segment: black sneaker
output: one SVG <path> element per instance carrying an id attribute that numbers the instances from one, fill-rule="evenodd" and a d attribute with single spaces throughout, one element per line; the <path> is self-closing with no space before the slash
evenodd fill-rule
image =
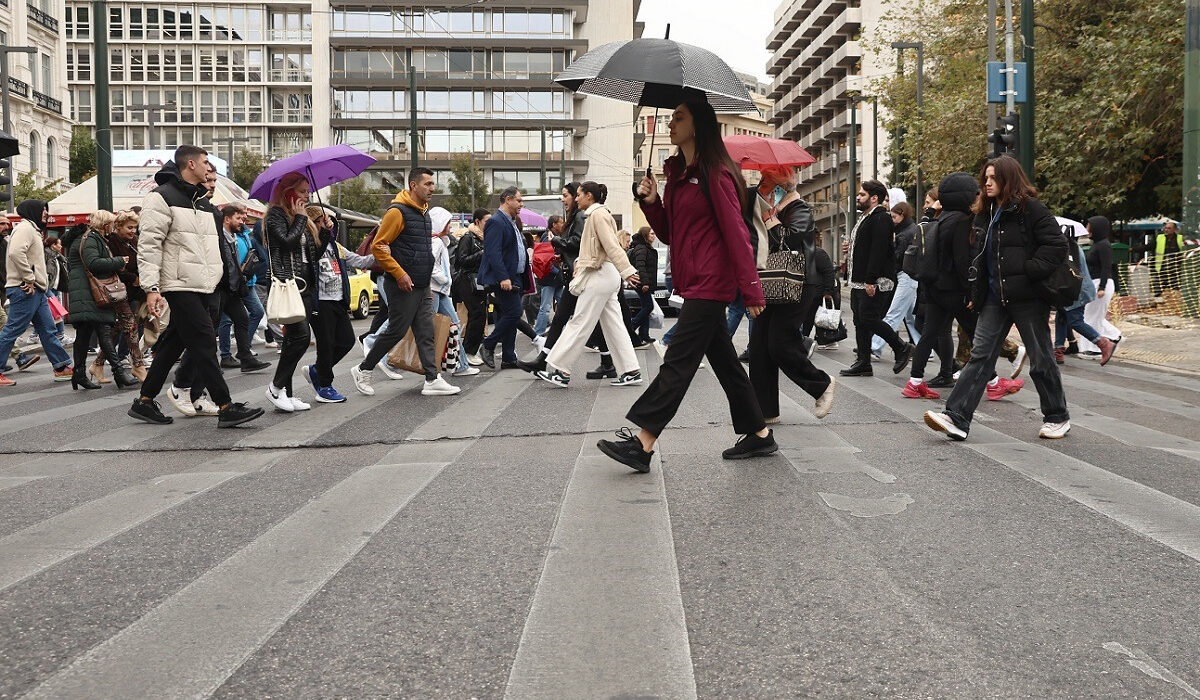
<path id="1" fill-rule="evenodd" d="M 173 423 L 173 418 L 165 416 L 162 412 L 159 405 L 156 401 L 144 401 L 139 398 L 134 400 L 131 408 L 127 411 L 127 415 L 138 420 L 149 423 L 163 425 Z"/>
<path id="2" fill-rule="evenodd" d="M 230 428 L 251 421 L 260 417 L 264 414 L 264 410 L 260 408 L 250 408 L 244 403 L 233 403 L 220 410 L 218 416 L 218 428 Z"/>
<path id="3" fill-rule="evenodd" d="M 221 358 L 220 363 L 220 367 L 228 369 L 234 369 L 242 367 L 242 362 L 231 356 L 226 356 Z"/>
<path id="4" fill-rule="evenodd" d="M 897 353 L 893 369 L 893 374 L 899 374 L 907 368 L 912 358 L 916 348 L 914 344 L 908 343 L 901 351 Z"/>
<path id="5" fill-rule="evenodd" d="M 598 368 L 592 371 L 587 372 L 586 377 L 591 380 L 600 379 L 614 379 L 618 376 L 614 365 L 606 365 L 602 362 Z"/>
<path id="6" fill-rule="evenodd" d="M 653 452 L 645 452 L 640 440 L 629 428 L 622 428 L 616 432 L 619 441 L 599 440 L 597 446 L 603 454 L 641 473 L 649 473 Z"/>
<path id="7" fill-rule="evenodd" d="M 738 356 L 738 360 L 742 363 L 750 363 L 750 357 L 749 348 L 748 348 Z"/>
<path id="8" fill-rule="evenodd" d="M 271 366 L 271 362 L 262 361 L 256 358 L 252 357 L 241 361 L 239 364 L 241 373 L 251 373 L 260 371 Z"/>
<path id="9" fill-rule="evenodd" d="M 768 431 L 768 435 L 764 437 L 759 437 L 753 433 L 742 436 L 733 447 L 722 452 L 723 459 L 735 460 L 768 455 L 777 451 L 778 446 L 773 437 L 773 431 Z"/>
<path id="10" fill-rule="evenodd" d="M 536 376 L 541 379 L 554 385 L 564 388 L 568 387 L 570 380 L 570 375 L 563 372 L 556 368 L 547 367 L 545 370 L 537 371 Z"/>
<path id="11" fill-rule="evenodd" d="M 496 365 L 495 363 L 494 348 L 490 349 L 485 345 L 481 343 L 478 354 L 483 363 L 491 369 L 495 369 Z"/>
<path id="12" fill-rule="evenodd" d="M 939 374 L 932 379 L 926 382 L 927 386 L 934 388 L 944 388 L 953 387 L 955 383 L 953 377 Z"/>

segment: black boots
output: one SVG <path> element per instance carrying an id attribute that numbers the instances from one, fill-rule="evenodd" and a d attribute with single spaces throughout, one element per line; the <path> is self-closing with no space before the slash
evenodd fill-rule
<path id="1" fill-rule="evenodd" d="M 140 385 L 140 381 L 131 374 L 129 370 L 122 365 L 118 364 L 114 364 L 113 369 L 113 380 L 119 389 L 133 388 Z"/>
<path id="2" fill-rule="evenodd" d="M 77 365 L 74 369 L 71 379 L 72 390 L 77 390 L 81 388 L 87 390 L 97 390 L 101 388 L 101 385 L 93 381 L 88 377 L 86 367 L 82 367 Z"/>
<path id="3" fill-rule="evenodd" d="M 605 378 L 614 379 L 618 376 L 612 359 L 611 354 L 601 354 L 601 361 L 599 367 L 586 375 L 588 379 L 603 379 Z"/>
<path id="4" fill-rule="evenodd" d="M 519 368 L 529 373 L 533 374 L 539 371 L 544 371 L 546 368 L 547 352 L 539 352 L 533 360 L 519 360 L 518 363 Z"/>

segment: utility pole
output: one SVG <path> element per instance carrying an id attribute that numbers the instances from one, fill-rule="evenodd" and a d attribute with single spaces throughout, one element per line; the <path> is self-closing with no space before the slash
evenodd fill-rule
<path id="1" fill-rule="evenodd" d="M 988 0 L 987 29 L 988 51 L 988 62 L 995 62 L 997 58 L 997 35 L 996 30 L 997 0 Z M 997 116 L 995 104 L 988 103 L 988 133 L 993 133 L 996 129 Z"/>
<path id="2" fill-rule="evenodd" d="M 418 157 L 419 137 L 417 129 L 417 108 L 416 85 L 416 76 L 415 67 L 410 63 L 409 73 L 410 133 L 410 148 L 411 152 L 410 165 L 410 173 L 418 167 Z"/>
<path id="3" fill-rule="evenodd" d="M 470 178 L 468 182 L 468 186 L 470 194 L 472 216 L 476 208 L 476 186 L 475 188 L 477 172 L 475 166 L 474 151 L 473 149 L 469 152 Z"/>
<path id="4" fill-rule="evenodd" d="M 1026 99 L 1020 112 L 1020 123 L 1021 143 L 1020 160 L 1028 178 L 1033 181 L 1035 177 L 1035 75 L 1034 6 L 1033 0 L 1022 0 L 1021 21 L 1023 40 L 1023 56 L 1025 65 L 1027 90 Z M 1010 92 L 1013 88 L 1013 78 L 1010 72 L 1009 85 Z"/>
<path id="5" fill-rule="evenodd" d="M 569 138 L 567 131 L 561 132 L 560 153 L 560 166 L 559 170 L 560 180 L 560 186 L 559 190 L 566 186 L 567 182 L 566 176 L 565 153 L 565 147 L 567 138 Z"/>
<path id="6" fill-rule="evenodd" d="M 1194 238 L 1200 235 L 1200 0 L 1187 0 L 1186 15 L 1184 120 L 1184 152 L 1183 199 L 1183 233 Z"/>
<path id="7" fill-rule="evenodd" d="M 92 58 L 95 78 L 97 163 L 97 208 L 111 211 L 113 207 L 111 121 L 109 79 L 108 18 L 105 0 L 92 0 L 92 33 L 94 44 Z"/>
<path id="8" fill-rule="evenodd" d="M 873 114 L 873 179 L 879 180 L 879 149 L 878 145 L 879 133 L 879 109 L 878 96 L 872 96 Z"/>
<path id="9" fill-rule="evenodd" d="M 856 192 L 855 186 L 859 181 L 857 155 L 858 124 L 857 116 L 859 107 L 859 95 L 851 95 L 851 119 L 849 137 L 849 187 Z M 851 228 L 857 219 L 857 207 L 849 209 L 847 226 Z"/>
<path id="10" fill-rule="evenodd" d="M 917 54 L 916 97 L 918 120 L 923 116 L 923 42 L 894 42 L 890 45 L 899 52 L 908 49 L 914 49 Z M 923 203 L 922 161 L 919 152 L 917 155 L 916 168 L 915 201 L 918 206 Z"/>
<path id="11" fill-rule="evenodd" d="M 227 162 L 227 169 L 226 176 L 231 177 L 231 171 L 233 164 L 235 154 L 233 144 L 236 143 L 248 142 L 250 138 L 242 136 L 225 136 L 223 137 L 215 137 L 212 139 L 217 145 L 228 143 L 228 152 L 229 158 Z"/>
<path id="12" fill-rule="evenodd" d="M 34 47 L 22 47 L 0 46 L 0 109 L 2 113 L 3 131 L 11 137 L 10 91 L 8 64 L 8 53 L 22 53 L 33 54 L 38 50 Z M 4 158 L 1 162 L 5 163 L 5 176 L 8 181 L 0 195 L 7 203 L 7 211 L 11 213 L 15 207 L 13 184 L 15 177 L 15 170 L 12 166 L 10 158 Z"/>

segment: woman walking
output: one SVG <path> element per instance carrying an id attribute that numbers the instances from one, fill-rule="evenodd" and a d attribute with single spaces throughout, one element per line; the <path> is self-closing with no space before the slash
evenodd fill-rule
<path id="1" fill-rule="evenodd" d="M 487 209 L 479 208 L 472 213 L 472 222 L 460 238 L 455 251 L 454 262 L 455 271 L 452 287 L 457 301 L 463 303 L 468 314 L 463 335 L 463 344 L 460 350 L 467 358 L 471 366 L 481 365 L 482 361 L 478 356 L 479 347 L 484 337 L 487 323 L 487 292 L 477 287 L 476 281 L 483 254 L 483 230 L 492 215 Z"/>
<path id="2" fill-rule="evenodd" d="M 116 319 L 114 331 L 127 350 L 131 364 L 130 373 L 140 381 L 145 379 L 147 371 L 141 350 L 135 308 L 145 301 L 145 295 L 139 286 L 136 243 L 139 220 L 138 215 L 130 211 L 121 211 L 115 217 L 115 221 L 106 234 L 106 242 L 113 256 L 124 258 L 128 262 L 117 274 L 126 287 L 128 298 L 111 307 Z M 104 376 L 103 370 L 106 354 L 103 346 L 97 354 L 89 371 L 93 379 L 102 384 L 109 381 Z M 114 341 L 114 347 L 122 344 Z"/>
<path id="3" fill-rule="evenodd" d="M 651 315 L 655 304 L 654 293 L 657 287 L 658 267 L 658 252 L 653 245 L 656 239 L 652 229 L 647 226 L 641 228 L 633 237 L 628 254 L 630 261 L 638 271 L 639 283 L 637 287 L 640 303 L 639 313 L 632 319 L 632 325 L 641 344 L 648 344 L 654 342 L 649 333 Z"/>
<path id="4" fill-rule="evenodd" d="M 560 300 L 557 305 L 543 344 L 535 358 L 531 361 L 522 360 L 518 363 L 524 371 L 534 373 L 546 369 L 546 361 L 548 354 L 554 347 L 575 310 L 578 299 L 570 290 L 574 264 L 579 254 L 587 214 L 578 206 L 579 182 L 570 182 L 564 186 L 561 192 L 561 199 L 564 209 L 565 226 L 563 235 L 555 237 L 551 242 L 560 258 L 565 287 Z"/>
<path id="5" fill-rule="evenodd" d="M 546 359 L 546 368 L 537 372 L 538 377 L 556 386 L 567 387 L 571 378 L 570 370 L 582 351 L 585 342 L 599 321 L 606 341 L 613 352 L 617 376 L 611 383 L 617 386 L 642 384 L 642 376 L 617 297 L 624 279 L 636 286 L 640 280 L 620 243 L 615 220 L 604 205 L 607 197 L 607 186 L 589 181 L 579 186 L 577 205 L 588 214 L 573 273 L 572 294 L 577 297 L 574 313 Z"/>
<path id="6" fill-rule="evenodd" d="M 452 372 L 452 376 L 472 376 L 480 373 L 479 369 L 470 365 L 461 343 L 463 329 L 451 295 L 452 279 L 450 256 L 447 240 L 450 236 L 451 213 L 443 207 L 433 207 L 429 211 L 433 235 L 432 248 L 434 263 L 431 279 L 431 289 L 435 295 L 433 311 L 449 317 L 454 325 L 459 327 L 459 343 L 456 364 Z"/>
<path id="7" fill-rule="evenodd" d="M 685 300 L 658 376 L 626 414 L 641 430 L 637 434 L 622 428 L 618 441 L 600 440 L 598 448 L 611 458 L 642 473 L 649 471 L 655 442 L 679 408 L 702 359 L 707 358 L 727 396 L 735 431 L 744 437 L 723 453 L 725 459 L 739 459 L 772 453 L 779 449 L 766 425 L 752 385 L 740 363 L 726 327 L 725 309 L 740 293 L 751 315 L 757 318 L 765 303 L 743 214 L 744 183 L 739 168 L 728 155 L 713 108 L 705 101 L 687 101 L 676 107 L 668 125 L 671 141 L 679 150 L 664 163 L 665 185 L 661 197 L 655 177 L 647 175 L 639 185 L 640 205 L 655 233 L 674 250 L 672 265 L 674 290 Z"/>
<path id="8" fill-rule="evenodd" d="M 94 298 L 89 281 L 89 275 L 100 278 L 110 277 L 122 270 L 130 261 L 112 255 L 100 232 L 116 218 L 109 212 L 100 210 L 90 217 L 88 226 L 78 226 L 69 230 L 62 239 L 67 251 L 69 286 L 69 320 L 76 330 L 75 342 L 73 350 L 75 370 L 71 380 L 72 389 L 100 389 L 100 384 L 90 380 L 86 374 L 87 356 L 94 336 L 113 370 L 113 379 L 119 388 L 130 388 L 140 384 L 118 361 L 113 341 L 113 327 L 116 321 L 114 309 L 100 307 Z"/>
<path id="9" fill-rule="evenodd" d="M 264 223 L 267 235 L 272 278 L 282 281 L 295 279 L 306 311 L 305 319 L 284 326 L 279 360 L 274 378 L 266 390 L 266 396 L 279 412 L 307 411 L 311 406 L 295 396 L 293 378 L 298 364 L 310 345 L 311 331 L 308 320 L 314 311 L 314 291 L 316 283 L 315 264 L 319 258 L 309 227 L 311 222 L 305 212 L 311 187 L 304 175 L 297 172 L 286 174 L 276 185 Z M 276 288 L 271 293 L 281 293 Z"/>
<path id="10" fill-rule="evenodd" d="M 1107 365 L 1116 347 L 1115 342 L 1103 336 L 1085 320 L 1085 308 L 1098 298 L 1098 288 L 1090 273 L 1090 263 L 1083 255 L 1076 238 L 1069 238 L 1068 243 L 1073 253 L 1080 262 L 1082 281 L 1080 294 L 1075 302 L 1070 306 L 1057 309 L 1055 317 L 1055 345 L 1054 354 L 1056 363 L 1060 365 L 1065 364 L 1065 355 L 1067 336 L 1070 331 L 1078 332 L 1085 340 L 1100 348 L 1100 366 Z"/>
<path id="11" fill-rule="evenodd" d="M 1105 346 L 1086 336 L 1079 343 L 1079 349 L 1081 353 L 1092 356 L 1099 355 L 1103 358 L 1102 364 L 1106 364 L 1113 351 L 1122 338 L 1120 331 L 1108 319 L 1108 311 L 1115 294 L 1115 283 L 1111 276 L 1112 262 L 1111 224 L 1107 218 L 1099 216 L 1088 219 L 1087 229 L 1092 240 L 1092 244 L 1086 256 L 1086 262 L 1095 290 L 1095 297 L 1083 308 L 1083 321 L 1101 336 L 1111 341 L 1112 348 L 1105 351 Z"/>

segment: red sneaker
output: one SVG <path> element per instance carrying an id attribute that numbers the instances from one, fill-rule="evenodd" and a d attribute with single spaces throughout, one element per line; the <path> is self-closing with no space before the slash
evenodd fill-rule
<path id="1" fill-rule="evenodd" d="M 14 386 L 16 382 L 10 379 L 2 373 L 0 373 L 0 387 Z"/>
<path id="2" fill-rule="evenodd" d="M 994 401 L 1002 399 L 1007 395 L 1014 394 L 1020 391 L 1024 385 L 1024 381 L 1020 379 L 1008 379 L 1000 377 L 994 386 L 989 384 L 986 389 L 986 393 L 988 400 Z"/>
<path id="3" fill-rule="evenodd" d="M 926 382 L 922 382 L 919 384 L 915 384 L 910 380 L 902 390 L 902 395 L 907 398 L 918 399 L 940 399 L 940 394 L 936 391 L 930 389 Z"/>

